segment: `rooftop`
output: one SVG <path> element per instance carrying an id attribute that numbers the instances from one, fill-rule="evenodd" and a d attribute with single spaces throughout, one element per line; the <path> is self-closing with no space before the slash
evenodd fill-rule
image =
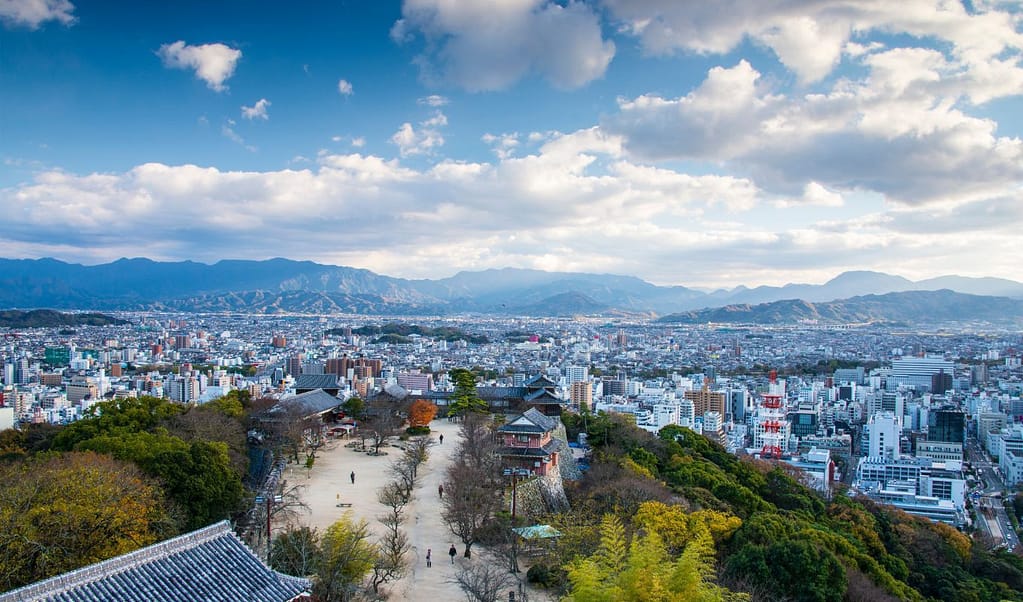
<path id="1" fill-rule="evenodd" d="M 311 586 L 308 580 L 277 573 L 266 566 L 234 533 L 227 520 L 213 525 L 98 563 L 14 590 L 0 595 L 0 602 L 178 602 L 188 600 L 201 600 L 205 602 L 288 602 L 308 591 Z"/>

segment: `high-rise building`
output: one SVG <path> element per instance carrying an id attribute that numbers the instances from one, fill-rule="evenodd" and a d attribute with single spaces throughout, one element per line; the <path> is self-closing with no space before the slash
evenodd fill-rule
<path id="1" fill-rule="evenodd" d="M 305 356 L 302 352 L 288 358 L 286 365 L 287 374 L 294 376 L 298 376 L 302 373 L 301 371 Z"/>
<path id="2" fill-rule="evenodd" d="M 584 403 L 588 405 L 591 403 L 592 397 L 592 383 L 588 381 L 577 381 L 571 383 L 570 396 L 570 400 L 573 405 L 578 406 Z"/>
<path id="3" fill-rule="evenodd" d="M 13 363 L 13 383 L 19 385 L 23 385 L 28 383 L 30 379 L 30 370 L 28 357 L 21 357 L 15 359 Z"/>
<path id="4" fill-rule="evenodd" d="M 901 432 L 901 419 L 889 411 L 871 416 L 869 423 L 869 440 L 868 457 L 876 457 L 895 458 L 899 456 Z"/>
<path id="5" fill-rule="evenodd" d="M 587 367 L 574 365 L 570 365 L 565 368 L 566 381 L 569 383 L 588 381 L 589 377 Z"/>
<path id="6" fill-rule="evenodd" d="M 193 376 L 179 376 L 169 379 L 165 384 L 167 397 L 174 401 L 188 403 L 198 401 L 200 394 L 200 386 L 199 379 Z"/>
<path id="7" fill-rule="evenodd" d="M 853 383 L 859 385 L 864 383 L 865 377 L 865 373 L 864 368 L 862 366 L 855 368 L 844 368 L 836 369 L 833 375 L 833 378 L 836 383 Z"/>
<path id="8" fill-rule="evenodd" d="M 726 418 L 737 424 L 745 423 L 746 419 L 749 394 L 745 388 L 728 389 L 725 393 L 727 400 L 727 407 Z"/>
<path id="9" fill-rule="evenodd" d="M 932 376 L 941 372 L 952 374 L 954 369 L 954 362 L 940 358 L 934 358 L 905 357 L 893 359 L 892 363 L 891 374 L 887 381 L 888 389 L 894 389 L 901 385 L 914 387 L 920 390 L 930 389 L 932 382 Z"/>
<path id="10" fill-rule="evenodd" d="M 965 428 L 966 420 L 965 413 L 956 408 L 942 408 L 940 409 L 932 409 L 928 414 L 928 441 L 937 441 L 963 444 L 965 440 Z"/>
<path id="11" fill-rule="evenodd" d="M 693 402 L 695 414 L 701 416 L 708 412 L 717 412 L 723 416 L 727 413 L 725 395 L 723 392 L 709 390 L 708 386 L 705 384 L 701 390 L 684 392 L 684 397 Z"/>
<path id="12" fill-rule="evenodd" d="M 930 391 L 931 393 L 941 395 L 953 389 L 953 375 L 942 370 L 939 373 L 932 375 L 932 379 Z"/>
<path id="13" fill-rule="evenodd" d="M 401 372 L 396 375 L 396 383 L 408 391 L 429 391 L 433 389 L 433 378 L 432 374 L 423 373 L 417 371 L 413 372 Z"/>
<path id="14" fill-rule="evenodd" d="M 602 377 L 603 393 L 604 396 L 614 395 L 619 396 L 627 396 L 627 382 L 623 377 L 620 381 L 611 377 Z"/>

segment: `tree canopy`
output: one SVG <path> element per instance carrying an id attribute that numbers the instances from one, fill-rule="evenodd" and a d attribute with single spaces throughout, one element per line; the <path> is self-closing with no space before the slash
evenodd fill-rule
<path id="1" fill-rule="evenodd" d="M 862 499 L 839 494 L 828 500 L 801 484 L 797 475 L 786 465 L 737 457 L 709 439 L 683 427 L 669 426 L 653 437 L 619 415 L 564 416 L 569 436 L 585 429 L 596 452 L 582 483 L 567 490 L 573 507 L 570 513 L 550 517 L 549 522 L 563 533 L 550 562 L 567 570 L 571 595 L 594 600 L 610 595 L 630 599 L 630 567 L 651 585 L 647 600 L 682 585 L 672 577 L 642 567 L 666 565 L 677 571 L 682 557 L 715 552 L 718 583 L 734 591 L 751 593 L 758 599 L 805 601 L 858 600 L 971 600 L 982 602 L 1023 599 L 1023 559 L 1007 552 L 989 551 L 956 529 Z M 617 570 L 601 568 L 596 540 L 606 550 L 605 530 L 594 518 L 610 512 L 622 523 L 629 545 Z M 714 582 L 710 573 L 697 583 L 697 591 Z M 699 554 L 693 546 L 697 539 L 707 544 Z M 676 599 L 701 599 L 695 593 Z M 731 595 L 718 589 L 714 595 Z"/>
<path id="2" fill-rule="evenodd" d="M 55 438 L 54 447 L 62 451 L 87 450 L 108 454 L 123 461 L 133 462 L 147 474 L 159 480 L 170 498 L 176 505 L 183 529 L 194 529 L 228 517 L 238 509 L 243 496 L 242 471 L 232 463 L 227 442 L 197 438 L 188 441 L 169 433 L 167 426 L 186 409 L 167 400 L 149 397 L 98 403 L 87 417 L 64 428 Z"/>
<path id="3" fill-rule="evenodd" d="M 91 452 L 73 452 L 65 454 L 47 454 L 17 462 L 0 464 L 0 557 L 0 589 L 10 589 L 126 553 L 175 533 L 160 488 L 132 464 Z"/>

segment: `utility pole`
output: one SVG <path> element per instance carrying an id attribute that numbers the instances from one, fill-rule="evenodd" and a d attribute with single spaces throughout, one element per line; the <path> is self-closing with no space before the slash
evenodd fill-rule
<path id="1" fill-rule="evenodd" d="M 516 516 L 517 496 L 517 478 L 521 476 L 523 477 L 528 476 L 532 473 L 527 469 L 521 468 L 517 468 L 513 469 L 504 469 L 503 472 L 504 476 L 511 476 L 512 478 L 513 495 L 511 517 L 514 520 Z"/>
<path id="2" fill-rule="evenodd" d="M 278 495 L 260 495 L 255 498 L 256 504 L 266 503 L 266 533 L 267 537 L 266 541 L 267 549 L 267 561 L 269 564 L 272 539 L 271 531 L 272 525 L 272 508 L 273 504 L 282 502 L 282 496 Z"/>

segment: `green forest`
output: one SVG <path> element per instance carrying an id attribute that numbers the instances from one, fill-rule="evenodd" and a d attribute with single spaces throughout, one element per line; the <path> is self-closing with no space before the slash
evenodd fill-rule
<path id="1" fill-rule="evenodd" d="M 736 457 L 708 439 L 683 427 L 668 426 L 655 437 L 619 416 L 586 414 L 563 416 L 570 438 L 584 430 L 595 449 L 593 464 L 582 481 L 568 489 L 572 510 L 549 518 L 564 535 L 545 561 L 531 568 L 530 579 L 564 592 L 568 600 L 621 600 L 882 601 L 886 600 L 983 601 L 1023 600 L 1023 559 L 1004 551 L 990 552 L 956 529 L 839 492 L 829 501 L 800 483 L 798 473 L 784 465 Z"/>

